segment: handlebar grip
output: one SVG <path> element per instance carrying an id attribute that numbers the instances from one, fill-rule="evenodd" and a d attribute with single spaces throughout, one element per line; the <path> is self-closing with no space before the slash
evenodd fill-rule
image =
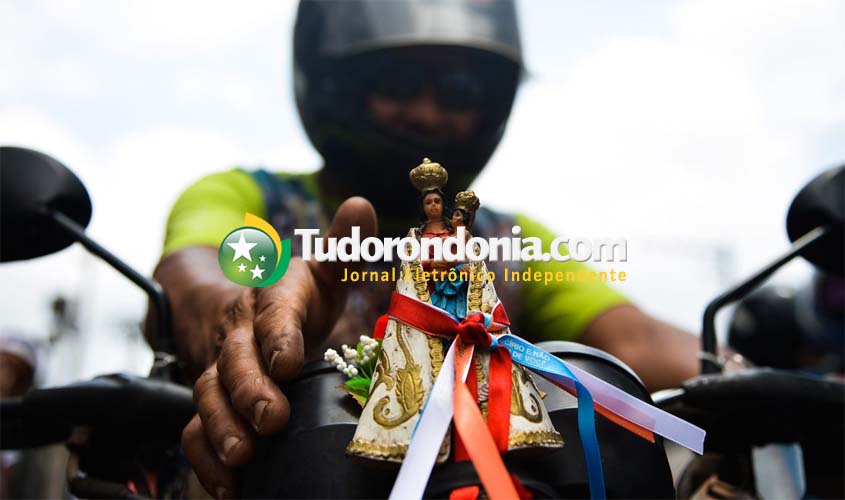
<path id="1" fill-rule="evenodd" d="M 42 446 L 65 441 L 69 438 L 72 428 L 68 425 L 63 425 L 57 421 L 54 425 L 42 425 L 27 416 L 22 398 L 0 399 L 0 449 L 21 449 Z"/>
<path id="2" fill-rule="evenodd" d="M 86 426 L 105 431 L 112 430 L 121 431 L 134 439 L 146 436 L 177 439 L 184 427 L 196 411 L 189 388 L 169 382 L 122 374 L 112 374 L 68 386 L 33 390 L 18 400 L 5 400 L 0 403 L 0 419 L 2 430 L 0 437 L 0 449 L 18 449 L 65 441 L 74 426 Z"/>

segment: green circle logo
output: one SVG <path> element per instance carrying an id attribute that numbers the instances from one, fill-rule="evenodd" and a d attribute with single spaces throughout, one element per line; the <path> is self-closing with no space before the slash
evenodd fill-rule
<path id="1" fill-rule="evenodd" d="M 219 265 L 225 276 L 230 280 L 242 286 L 255 287 L 269 286 L 277 282 L 286 271 L 290 258 L 290 240 L 280 240 L 275 230 L 265 221 L 251 214 L 246 214 L 245 221 L 246 225 L 238 228 L 229 233 L 220 244 L 218 254 Z"/>

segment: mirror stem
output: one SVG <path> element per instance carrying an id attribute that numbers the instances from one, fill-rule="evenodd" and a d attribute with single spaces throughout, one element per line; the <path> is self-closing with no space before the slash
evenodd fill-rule
<path id="1" fill-rule="evenodd" d="M 717 340 L 715 326 L 716 313 L 724 306 L 733 302 L 743 297 L 760 285 L 776 271 L 806 248 L 829 232 L 829 226 L 819 226 L 797 239 L 790 248 L 788 252 L 773 261 L 745 280 L 734 286 L 712 300 L 705 309 L 703 316 L 703 326 L 701 335 L 702 345 L 702 351 L 714 355 L 710 357 L 702 357 L 701 374 L 720 373 L 721 367 L 712 360 L 717 354 Z"/>
<path id="2" fill-rule="evenodd" d="M 155 312 L 155 323 L 156 333 L 154 350 L 171 354 L 175 352 L 172 337 L 170 333 L 171 320 L 169 302 L 162 288 L 157 282 L 142 275 L 109 251 L 87 236 L 84 229 L 76 222 L 59 211 L 49 210 L 49 217 L 63 230 L 71 235 L 93 254 L 99 257 L 124 276 L 141 288 L 147 295 Z"/>

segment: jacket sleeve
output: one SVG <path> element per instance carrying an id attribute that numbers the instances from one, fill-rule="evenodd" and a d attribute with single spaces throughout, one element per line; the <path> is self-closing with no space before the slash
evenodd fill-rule
<path id="1" fill-rule="evenodd" d="M 533 280 L 524 282 L 522 288 L 522 307 L 520 313 L 519 323 L 526 331 L 518 333 L 534 341 L 557 340 L 576 341 L 593 320 L 605 311 L 616 306 L 630 303 L 628 299 L 606 281 L 600 281 L 598 273 L 584 263 L 571 260 L 561 262 L 553 260 L 547 262 L 521 262 L 521 272 L 526 270 L 558 273 L 555 279 L 546 284 L 542 281 Z M 541 224 L 523 215 L 517 215 L 516 222 L 522 229 L 521 238 L 538 237 L 543 243 L 543 251 L 548 252 L 552 241 L 556 236 Z M 565 253 L 561 247 L 561 255 Z"/>
<path id="2" fill-rule="evenodd" d="M 240 169 L 235 169 L 224 172 L 212 174 L 202 178 L 186 189 L 175 202 L 168 218 L 164 243 L 163 256 L 189 246 L 210 246 L 217 247 L 229 232 L 243 225 L 244 215 L 247 211 L 265 219 L 266 208 L 260 188 L 250 174 Z"/>

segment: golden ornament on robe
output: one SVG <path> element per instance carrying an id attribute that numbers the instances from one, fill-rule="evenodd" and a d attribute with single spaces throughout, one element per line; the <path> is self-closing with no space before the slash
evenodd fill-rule
<path id="1" fill-rule="evenodd" d="M 421 164 L 410 171 L 409 175 L 411 182 L 417 190 L 423 193 L 433 190 L 442 189 L 448 181 L 448 172 L 439 163 L 431 162 L 429 158 L 424 158 Z"/>

